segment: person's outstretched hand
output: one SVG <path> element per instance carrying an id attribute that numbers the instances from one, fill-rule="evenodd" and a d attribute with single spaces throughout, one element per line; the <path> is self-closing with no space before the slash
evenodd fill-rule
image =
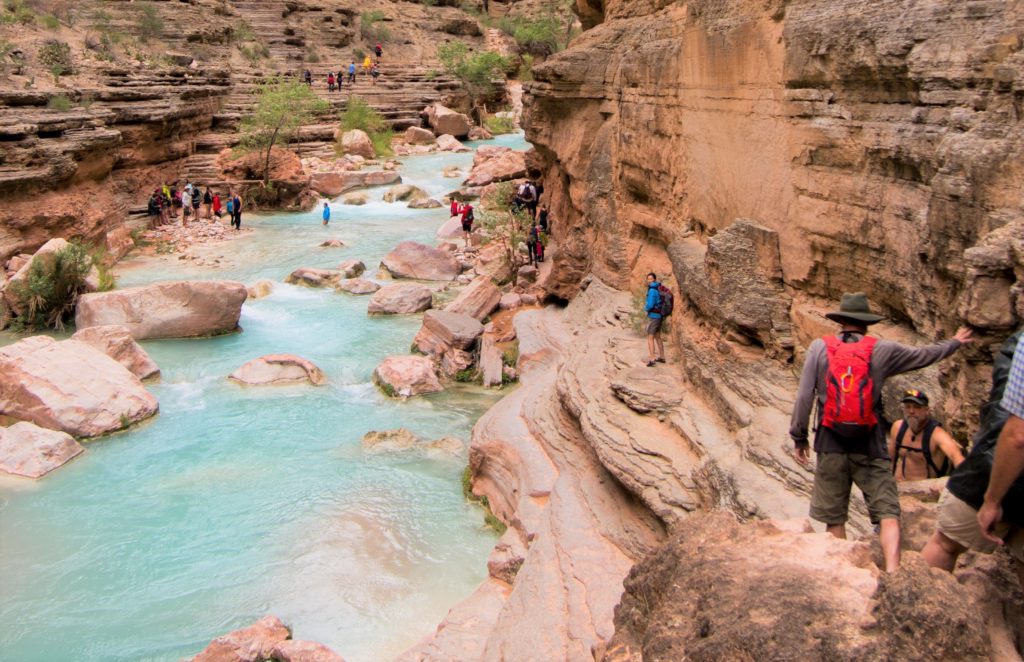
<path id="1" fill-rule="evenodd" d="M 982 535 L 988 540 L 997 544 L 1001 545 L 1005 542 L 994 534 L 994 526 L 1002 520 L 1002 509 L 1000 504 L 995 504 L 985 501 L 979 510 L 977 516 Z"/>
<path id="2" fill-rule="evenodd" d="M 794 453 L 794 457 L 798 463 L 805 467 L 808 466 L 810 459 L 810 447 L 806 445 L 802 446 L 796 446 Z"/>
<path id="3" fill-rule="evenodd" d="M 963 345 L 969 344 L 974 341 L 973 332 L 967 327 L 960 327 L 954 336 L 954 339 L 958 341 Z"/>

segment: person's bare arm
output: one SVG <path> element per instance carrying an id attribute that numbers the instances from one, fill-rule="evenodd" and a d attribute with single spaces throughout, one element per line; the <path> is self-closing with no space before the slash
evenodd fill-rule
<path id="1" fill-rule="evenodd" d="M 931 439 L 933 446 L 937 446 L 950 461 L 954 467 L 958 466 L 964 459 L 963 453 L 960 444 L 942 428 L 940 427 L 935 429 Z"/>
<path id="2" fill-rule="evenodd" d="M 896 461 L 896 438 L 900 427 L 902 423 L 902 420 L 896 420 L 891 427 L 888 436 L 888 451 L 890 459 L 894 462 Z"/>
<path id="3" fill-rule="evenodd" d="M 993 528 L 1002 518 L 1001 503 L 1011 485 L 1024 471 L 1024 420 L 1012 414 L 1004 426 L 997 443 L 989 485 L 984 498 L 984 502 L 978 512 L 978 519 L 983 535 L 991 541 L 1001 544 L 1004 542 L 993 534 Z"/>

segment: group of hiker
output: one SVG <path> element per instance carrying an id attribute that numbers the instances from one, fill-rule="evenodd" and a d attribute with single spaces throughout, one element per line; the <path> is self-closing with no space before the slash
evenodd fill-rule
<path id="1" fill-rule="evenodd" d="M 164 184 L 152 192 L 147 205 L 147 214 L 151 217 L 153 226 L 163 225 L 178 221 L 179 217 L 182 225 L 187 226 L 191 220 L 222 218 L 226 209 L 230 225 L 237 230 L 241 227 L 242 201 L 237 192 L 231 190 L 225 200 L 208 185 L 204 192 L 200 186 L 187 182 L 180 190 L 176 181 L 169 184 Z"/>
<path id="2" fill-rule="evenodd" d="M 980 412 L 979 430 L 968 453 L 931 415 L 929 397 L 922 389 L 910 388 L 901 394 L 902 419 L 885 427 L 882 392 L 887 378 L 929 366 L 948 357 L 974 340 L 971 331 L 963 327 L 949 340 L 917 348 L 868 335 L 868 327 L 885 319 L 871 310 L 865 293 L 844 294 L 838 310 L 825 315 L 839 326 L 837 333 L 813 341 L 807 351 L 788 432 L 795 446 L 795 460 L 809 468 L 811 443 L 807 425 L 814 412 L 814 476 L 809 515 L 836 537 L 845 538 L 852 485 L 861 489 L 870 519 L 879 536 L 886 572 L 894 571 L 900 563 L 900 506 L 897 482 L 950 476 L 938 504 L 936 529 L 920 553 L 931 566 L 952 572 L 959 555 L 969 549 L 988 553 L 1003 544 L 1017 562 L 1018 574 L 1024 587 L 1024 331 L 1018 331 L 1005 342 L 995 361 L 989 400 Z M 673 294 L 653 273 L 649 273 L 646 301 L 648 352 L 647 367 L 666 362 L 660 334 L 662 323 L 673 311 Z"/>
<path id="3" fill-rule="evenodd" d="M 510 209 L 513 214 L 525 215 L 528 224 L 525 243 L 527 248 L 530 264 L 536 265 L 544 261 L 547 237 L 550 231 L 550 220 L 547 205 L 540 205 L 540 197 L 543 192 L 543 186 L 541 182 L 528 179 L 517 186 L 514 192 Z"/>
<path id="4" fill-rule="evenodd" d="M 980 412 L 979 431 L 966 458 L 959 444 L 930 415 L 928 396 L 920 389 L 907 389 L 901 396 L 903 419 L 885 428 L 882 395 L 887 378 L 925 367 L 946 358 L 974 340 L 971 332 L 963 327 L 949 340 L 917 348 L 868 335 L 868 327 L 885 319 L 872 311 L 864 293 L 844 294 L 839 309 L 825 316 L 840 326 L 837 333 L 814 341 L 807 350 L 790 425 L 797 462 L 810 466 L 809 419 L 816 410 L 813 446 L 816 453 L 810 515 L 836 537 L 845 538 L 851 488 L 855 483 L 863 494 L 871 522 L 877 527 L 886 571 L 894 571 L 900 563 L 900 507 L 897 481 L 950 476 L 938 504 L 937 527 L 921 553 L 931 566 L 952 571 L 958 556 L 969 548 L 987 553 L 1004 544 L 1015 560 L 1024 583 L 1024 351 L 1019 352 L 1021 332 L 1012 335 L 996 359 L 989 401 Z"/>
<path id="5" fill-rule="evenodd" d="M 347 66 L 336 72 L 328 71 L 326 78 L 328 92 L 341 91 L 346 81 L 350 87 L 355 85 L 359 69 L 354 58 Z M 371 59 L 370 55 L 366 55 L 362 62 L 362 74 L 370 77 L 371 84 L 375 85 L 381 74 L 381 60 L 383 53 L 382 45 L 378 42 L 373 50 L 377 60 Z M 313 86 L 313 73 L 307 68 L 303 73 L 303 80 L 309 86 Z"/>

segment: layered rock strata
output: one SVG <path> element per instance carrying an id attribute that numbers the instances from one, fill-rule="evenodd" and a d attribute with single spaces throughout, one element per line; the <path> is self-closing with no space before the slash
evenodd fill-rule
<path id="1" fill-rule="evenodd" d="M 1021 321 L 1017 277 L 1023 267 L 1015 247 L 1023 234 L 1020 153 L 1024 135 L 1018 120 L 1024 60 L 1015 45 L 1024 33 L 1024 18 L 1012 3 L 904 2 L 895 3 L 769 2 L 630 2 L 577 2 L 588 29 L 567 49 L 535 68 L 535 82 L 527 85 L 525 129 L 536 147 L 554 223 L 554 270 L 545 287 L 555 298 L 572 298 L 591 273 L 620 289 L 639 289 L 647 270 L 676 275 L 687 321 L 673 331 L 703 359 L 724 347 L 745 364 L 754 359 L 790 360 L 820 328 L 817 313 L 847 291 L 866 291 L 873 304 L 912 335 L 932 339 L 950 334 L 964 320 L 985 335 L 986 344 L 1000 340 Z M 954 430 L 965 434 L 986 388 L 988 351 L 966 353 L 941 380 L 950 397 L 940 405 Z M 706 379 L 728 379 L 701 368 Z"/>

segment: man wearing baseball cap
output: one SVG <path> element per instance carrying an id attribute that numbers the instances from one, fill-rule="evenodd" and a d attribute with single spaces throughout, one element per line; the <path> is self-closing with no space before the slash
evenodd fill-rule
<path id="1" fill-rule="evenodd" d="M 892 469 L 897 481 L 921 480 L 949 475 L 950 470 L 964 461 L 960 446 L 930 414 L 928 395 L 918 389 L 909 389 L 903 393 L 901 400 L 904 418 L 893 423 L 889 433 L 889 453 L 892 460 Z"/>
<path id="2" fill-rule="evenodd" d="M 892 473 L 884 426 L 877 423 L 882 420 L 881 395 L 887 377 L 925 367 L 951 355 L 973 338 L 969 329 L 959 329 L 952 339 L 918 348 L 867 336 L 868 326 L 885 318 L 871 311 L 866 293 L 843 294 L 838 311 L 825 315 L 840 326 L 837 333 L 813 341 L 807 351 L 791 420 L 790 435 L 795 445 L 795 459 L 805 466 L 809 464 L 808 422 L 815 401 L 818 413 L 814 447 L 817 456 L 809 517 L 825 524 L 828 532 L 838 538 L 845 539 L 851 486 L 855 483 L 863 493 L 872 523 L 879 526 L 879 536 L 887 572 L 896 571 L 900 557 L 900 510 L 897 487 Z"/>

